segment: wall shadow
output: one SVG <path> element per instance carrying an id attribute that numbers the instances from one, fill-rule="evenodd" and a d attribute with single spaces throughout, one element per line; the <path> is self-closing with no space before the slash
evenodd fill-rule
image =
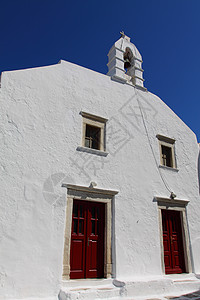
<path id="1" fill-rule="evenodd" d="M 198 159 L 198 163 L 197 167 L 198 171 L 198 179 L 199 191 L 199 195 L 200 193 L 200 154 L 199 152 Z"/>

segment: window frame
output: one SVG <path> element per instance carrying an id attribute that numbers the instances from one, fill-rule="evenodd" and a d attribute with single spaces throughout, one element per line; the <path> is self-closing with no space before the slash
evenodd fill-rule
<path id="1" fill-rule="evenodd" d="M 175 156 L 175 139 L 170 138 L 159 134 L 157 134 L 156 137 L 157 137 L 159 142 L 160 160 L 160 166 L 167 168 L 177 169 L 177 166 Z M 163 155 L 162 146 L 167 147 L 171 150 L 171 159 L 170 157 L 171 162 L 171 166 L 164 165 L 163 162 Z"/>
<path id="2" fill-rule="evenodd" d="M 82 147 L 92 150 L 97 151 L 101 151 L 105 152 L 106 150 L 105 136 L 106 132 L 106 121 L 107 123 L 108 119 L 104 118 L 81 111 L 82 119 Z M 90 148 L 85 146 L 86 131 L 86 127 L 87 125 L 98 128 L 100 129 L 99 148 L 100 149 Z"/>

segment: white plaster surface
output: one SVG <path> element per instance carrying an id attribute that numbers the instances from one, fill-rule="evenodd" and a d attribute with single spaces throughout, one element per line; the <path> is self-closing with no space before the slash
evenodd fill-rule
<path id="1" fill-rule="evenodd" d="M 74 184 L 88 186 L 92 180 L 97 183 L 97 187 L 120 191 L 114 200 L 113 229 L 113 254 L 114 276 L 119 280 L 132 281 L 136 278 L 143 278 L 162 275 L 160 238 L 157 203 L 153 201 L 155 196 L 169 197 L 170 193 L 166 188 L 162 180 L 157 167 L 160 163 L 160 158 L 157 134 L 165 135 L 176 140 L 175 147 L 178 172 L 168 169 L 160 169 L 168 187 L 181 199 L 188 199 L 187 214 L 192 265 L 192 272 L 200 273 L 200 204 L 198 174 L 198 163 L 199 147 L 194 133 L 156 96 L 149 92 L 138 90 L 131 86 L 112 81 L 110 77 L 61 60 L 61 63 L 51 66 L 3 73 L 1 78 L 0 99 L 0 179 L 0 296 L 1 300 L 34 297 L 38 299 L 44 297 L 56 297 L 59 293 L 62 277 L 66 199 L 66 189 L 61 187 L 62 183 Z M 106 150 L 109 154 L 105 157 L 75 150 L 81 145 L 82 131 L 82 117 L 79 111 L 83 111 L 107 118 Z M 148 139 L 138 102 L 141 106 L 149 136 Z"/>

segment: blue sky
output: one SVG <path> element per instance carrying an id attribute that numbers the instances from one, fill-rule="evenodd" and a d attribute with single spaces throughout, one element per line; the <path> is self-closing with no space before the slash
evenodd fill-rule
<path id="1" fill-rule="evenodd" d="M 199 90 L 200 82 L 200 0 L 128 0 L 124 1 L 114 0 L 101 1 L 91 0 L 76 0 L 72 1 L 62 0 L 0 0 L 0 21 L 1 25 L 0 46 L 0 71 L 13 70 L 54 64 L 63 59 L 102 73 L 107 74 L 107 54 L 112 45 L 120 36 L 119 32 L 123 30 L 131 39 L 143 56 L 143 64 L 145 83 L 146 88 L 160 97 L 196 134 L 200 143 L 200 126 L 199 122 L 200 98 Z"/>

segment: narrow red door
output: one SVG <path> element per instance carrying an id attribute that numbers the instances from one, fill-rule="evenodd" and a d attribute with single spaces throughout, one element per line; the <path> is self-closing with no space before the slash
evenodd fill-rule
<path id="1" fill-rule="evenodd" d="M 168 210 L 162 210 L 162 215 L 163 237 L 164 254 L 165 270 L 165 274 L 181 273 L 185 272 L 184 253 L 183 245 L 182 232 L 181 225 L 180 212 L 176 211 Z"/>
<path id="2" fill-rule="evenodd" d="M 104 204 L 100 203 L 92 203 L 88 202 L 88 214 L 87 231 L 87 235 L 86 258 L 86 278 L 100 278 L 104 276 L 104 226 L 105 222 L 104 217 Z"/>
<path id="3" fill-rule="evenodd" d="M 74 201 L 73 208 L 72 222 L 71 243 L 70 265 L 70 278 L 74 279 L 77 278 L 84 278 L 85 276 L 85 256 L 86 240 L 85 235 L 86 237 L 87 213 L 87 208 L 84 202 L 82 201 Z"/>
<path id="4" fill-rule="evenodd" d="M 100 203 L 83 201 L 74 200 L 73 209 L 72 222 L 71 243 L 70 266 L 70 279 L 87 278 L 100 278 L 104 277 L 104 237 L 105 215 L 105 209 L 104 204 Z"/>

